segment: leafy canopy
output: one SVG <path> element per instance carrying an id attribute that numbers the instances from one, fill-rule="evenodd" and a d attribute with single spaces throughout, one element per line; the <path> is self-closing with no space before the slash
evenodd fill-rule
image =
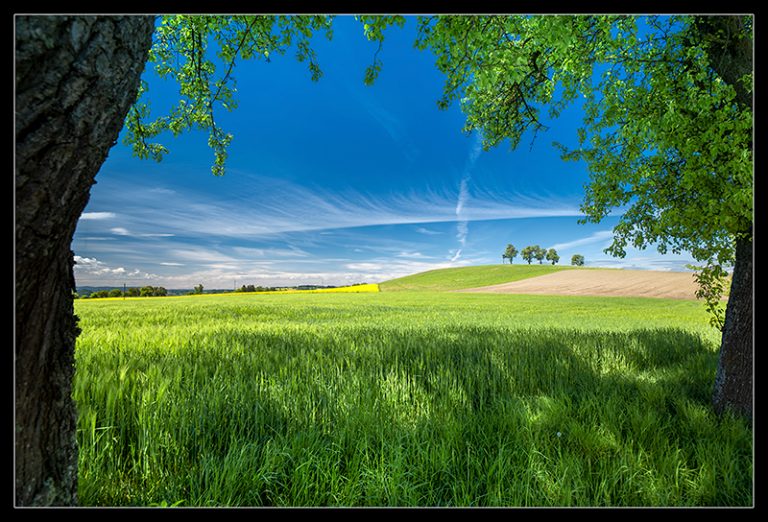
<path id="1" fill-rule="evenodd" d="M 521 252 L 521 257 L 530 264 L 533 259 L 544 259 L 543 249 L 538 245 L 530 245 L 523 248 Z"/>
<path id="2" fill-rule="evenodd" d="M 467 116 L 465 131 L 480 130 L 486 149 L 507 140 L 514 149 L 526 131 L 545 131 L 541 116 L 543 109 L 552 119 L 577 100 L 582 103 L 585 117 L 578 133 L 579 148 L 572 150 L 558 144 L 565 159 L 586 161 L 591 176 L 581 209 L 586 214 L 581 222 L 598 222 L 616 207 L 623 211 L 608 252 L 623 258 L 627 244 L 643 249 L 654 243 L 660 253 L 690 251 L 696 260 L 728 264 L 734 257 L 733 239 L 751 236 L 753 190 L 752 153 L 752 106 L 736 101 L 739 89 L 751 97 L 752 85 L 751 65 L 734 86 L 724 80 L 712 64 L 713 37 L 694 16 L 442 16 L 421 18 L 417 45 L 436 54 L 438 67 L 447 77 L 439 107 L 458 100 Z M 752 19 L 728 20 L 731 33 L 719 37 L 752 41 Z"/>
<path id="3" fill-rule="evenodd" d="M 546 260 L 551 261 L 553 265 L 557 263 L 560 259 L 560 257 L 557 253 L 557 252 L 554 248 L 550 248 L 550 249 L 546 251 Z"/>
<path id="4" fill-rule="evenodd" d="M 502 256 L 503 259 L 509 259 L 511 264 L 514 257 L 516 257 L 518 253 L 517 249 L 512 244 L 508 244 L 503 255 Z"/>

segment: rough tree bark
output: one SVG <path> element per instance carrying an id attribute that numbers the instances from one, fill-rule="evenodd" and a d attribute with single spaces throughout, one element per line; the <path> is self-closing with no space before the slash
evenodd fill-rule
<path id="1" fill-rule="evenodd" d="M 737 241 L 736 248 L 736 259 L 727 307 L 713 395 L 713 405 L 718 415 L 728 411 L 744 416 L 751 421 L 753 414 L 753 248 L 751 238 Z"/>
<path id="2" fill-rule="evenodd" d="M 18 16 L 15 20 L 16 43 L 15 58 L 15 236 L 15 475 L 16 505 L 70 505 L 76 503 L 77 470 L 76 415 L 71 393 L 75 339 L 79 331 L 72 304 L 74 259 L 70 247 L 77 222 L 88 200 L 90 187 L 111 146 L 115 143 L 127 112 L 136 95 L 154 28 L 154 18 L 142 16 Z"/>

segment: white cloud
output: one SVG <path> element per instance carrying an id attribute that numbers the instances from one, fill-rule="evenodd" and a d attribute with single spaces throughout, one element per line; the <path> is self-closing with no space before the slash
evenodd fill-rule
<path id="1" fill-rule="evenodd" d="M 376 282 L 431 269 L 489 262 L 468 248 L 469 223 L 473 221 L 548 216 L 580 216 L 577 203 L 547 196 L 528 196 L 491 190 L 477 185 L 467 173 L 452 189 L 415 191 L 374 197 L 360 192 L 311 189 L 288 182 L 241 172 L 236 193 L 195 193 L 186 188 L 173 192 L 173 198 L 164 190 L 144 190 L 144 186 L 118 182 L 102 185 L 102 196 L 111 202 L 111 208 L 121 208 L 118 226 L 99 230 L 102 222 L 90 220 L 79 226 L 74 249 L 88 256 L 81 259 L 107 259 L 115 261 L 86 273 L 82 265 L 77 272 L 77 280 L 101 278 L 149 278 L 168 288 L 189 288 L 201 282 L 208 288 L 231 288 L 234 279 L 248 285 L 246 278 L 272 286 L 290 284 L 340 284 L 363 281 Z M 455 227 L 455 243 L 440 248 L 453 248 L 447 253 L 430 250 L 422 242 L 383 238 L 363 227 L 407 224 L 418 233 L 427 236 L 445 234 L 428 223 L 443 223 Z M 331 256 L 339 259 L 341 251 L 370 252 L 377 258 L 352 261 L 341 259 L 332 261 L 317 252 L 327 251 L 332 245 L 339 250 Z M 469 170 L 479 155 L 478 141 L 466 160 Z M 107 232 L 110 240 L 88 244 L 83 240 Z M 148 267 L 155 267 L 160 275 L 143 272 Z M 269 197 L 250 197 L 246 194 L 269 194 Z"/>
<path id="2" fill-rule="evenodd" d="M 173 251 L 173 255 L 175 258 L 195 263 L 203 264 L 224 263 L 230 263 L 238 261 L 237 259 L 233 257 L 214 250 L 201 247 L 187 246 L 183 248 L 178 248 Z"/>
<path id="3" fill-rule="evenodd" d="M 110 193 L 102 196 L 125 209 L 120 214 L 121 226 L 111 228 L 112 234 L 137 237 L 204 236 L 211 238 L 246 238 L 273 237 L 280 234 L 313 231 L 321 234 L 330 230 L 381 225 L 420 224 L 554 216 L 580 216 L 577 202 L 549 196 L 535 196 L 505 193 L 473 185 L 470 205 L 469 177 L 463 177 L 455 191 L 426 191 L 394 194 L 384 197 L 373 197 L 357 191 L 331 192 L 308 188 L 284 181 L 261 177 L 245 172 L 237 174 L 244 179 L 237 194 L 222 193 L 218 196 L 179 191 L 173 199 L 163 194 L 144 191 L 142 187 L 116 183 L 109 187 Z M 163 208 L 162 235 L 157 233 L 157 208 Z M 269 193 L 270 197 L 252 199 L 241 194 Z M 439 233 L 420 225 L 415 231 L 428 235 Z M 93 227 L 81 231 L 93 236 Z"/>
<path id="4" fill-rule="evenodd" d="M 613 258 L 609 257 L 599 258 L 593 260 L 587 259 L 586 266 L 602 268 L 619 268 L 631 270 L 681 271 L 691 271 L 686 265 L 695 264 L 694 259 L 683 256 L 672 255 L 646 256 L 634 256 L 630 254 L 624 258 Z"/>
<path id="5" fill-rule="evenodd" d="M 376 263 L 370 262 L 358 262 L 356 263 L 349 263 L 345 265 L 344 264 L 345 268 L 352 270 L 373 271 L 378 271 L 386 268 L 387 264 L 386 262 L 380 262 Z"/>
<path id="6" fill-rule="evenodd" d="M 464 207 L 469 197 L 468 184 L 470 178 L 466 175 L 460 182 L 460 187 L 459 189 L 458 198 L 455 210 L 455 215 L 458 217 L 462 215 Z"/>
<path id="7" fill-rule="evenodd" d="M 158 277 L 152 274 L 144 273 L 137 269 L 130 271 L 121 266 L 116 267 L 112 267 L 97 259 L 75 255 L 74 257 L 75 263 L 74 270 L 77 283 L 79 286 L 88 285 L 118 286 L 124 283 L 126 278 L 135 279 L 152 279 Z"/>
<path id="8" fill-rule="evenodd" d="M 132 233 L 124 227 L 114 227 L 110 229 L 113 234 L 121 236 L 146 237 L 173 237 L 176 235 L 172 233 Z"/>
<path id="9" fill-rule="evenodd" d="M 148 189 L 147 192 L 155 194 L 159 194 L 167 196 L 170 195 L 174 195 L 178 193 L 174 190 L 161 187 L 156 187 L 154 188 Z"/>
<path id="10" fill-rule="evenodd" d="M 283 248 L 261 248 L 239 247 L 233 247 L 233 251 L 241 255 L 249 257 L 260 257 L 258 258 L 273 257 L 283 258 L 287 257 L 291 258 L 300 257 L 310 257 L 309 253 L 299 248 L 293 247 L 287 249 Z"/>
<path id="11" fill-rule="evenodd" d="M 114 218 L 116 217 L 116 214 L 112 212 L 85 212 L 80 216 L 80 220 L 102 220 Z"/>
<path id="12" fill-rule="evenodd" d="M 589 236 L 568 242 L 554 244 L 546 248 L 554 248 L 555 250 L 562 251 L 571 249 L 577 247 L 601 242 L 605 242 L 613 238 L 613 230 L 604 230 L 593 233 Z"/>
<path id="13" fill-rule="evenodd" d="M 468 233 L 468 221 L 459 221 L 457 224 L 457 232 L 456 236 L 460 244 L 463 248 L 466 244 L 466 241 Z"/>
<path id="14" fill-rule="evenodd" d="M 409 252 L 403 251 L 396 254 L 396 257 L 400 258 L 415 259 L 431 259 L 431 257 L 430 256 L 426 256 L 423 254 L 419 252 Z"/>
<path id="15" fill-rule="evenodd" d="M 462 250 L 466 245 L 469 228 L 468 227 L 468 219 L 464 211 L 466 205 L 469 198 L 469 182 L 471 178 L 470 174 L 478 158 L 481 151 L 481 138 L 480 134 L 476 134 L 472 150 L 471 150 L 465 167 L 464 174 L 460 182 L 457 201 L 455 209 L 455 213 L 457 220 L 456 237 L 459 241 L 460 247 L 453 256 L 452 261 L 456 261 L 461 256 Z"/>
<path id="16" fill-rule="evenodd" d="M 95 258 L 91 258 L 75 255 L 74 258 L 76 265 L 81 266 L 97 266 L 103 264 Z"/>

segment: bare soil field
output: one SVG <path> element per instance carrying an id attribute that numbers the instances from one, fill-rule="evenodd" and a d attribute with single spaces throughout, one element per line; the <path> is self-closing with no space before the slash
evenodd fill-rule
<path id="1" fill-rule="evenodd" d="M 462 290 L 464 292 L 535 294 L 641 297 L 649 297 L 683 299 L 696 299 L 695 292 L 697 286 L 692 272 L 670 272 L 643 270 L 602 269 L 577 270 L 568 270 L 508 283 Z"/>

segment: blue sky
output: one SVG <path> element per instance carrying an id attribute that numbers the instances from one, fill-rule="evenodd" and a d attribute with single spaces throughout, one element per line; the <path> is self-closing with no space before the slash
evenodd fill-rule
<path id="1" fill-rule="evenodd" d="M 333 41 L 315 38 L 315 48 L 324 76 L 312 83 L 308 70 L 289 53 L 270 60 L 239 63 L 236 72 L 239 108 L 218 115 L 218 124 L 233 134 L 225 177 L 215 177 L 209 172 L 213 157 L 204 132 L 161 138 L 171 151 L 161 163 L 133 158 L 129 147 L 118 142 L 101 168 L 73 240 L 77 286 L 159 286 L 188 289 L 201 282 L 207 289 L 254 285 L 342 284 L 376 282 L 436 268 L 498 263 L 508 242 L 520 249 L 530 244 L 556 249 L 565 265 L 576 252 L 585 256 L 587 265 L 638 269 L 679 270 L 693 261 L 690 256 L 660 255 L 654 250 L 628 250 L 625 259 L 612 258 L 602 251 L 611 243 L 611 230 L 619 218 L 613 214 L 599 224 L 578 225 L 579 209 L 588 175 L 585 164 L 561 161 L 552 141 L 574 144 L 580 116 L 577 107 L 551 123 L 549 131 L 526 137 L 515 152 L 507 144 L 482 152 L 478 136 L 461 133 L 465 118 L 457 104 L 444 111 L 436 107 L 445 80 L 435 67 L 433 54 L 413 48 L 416 21 L 409 19 L 403 29 L 389 29 L 381 54 L 383 69 L 374 86 L 364 86 L 363 75 L 376 49 L 350 15 L 335 19 Z M 148 66 L 143 78 L 149 82 L 152 108 L 161 111 L 179 96 L 173 84 L 157 79 Z"/>

